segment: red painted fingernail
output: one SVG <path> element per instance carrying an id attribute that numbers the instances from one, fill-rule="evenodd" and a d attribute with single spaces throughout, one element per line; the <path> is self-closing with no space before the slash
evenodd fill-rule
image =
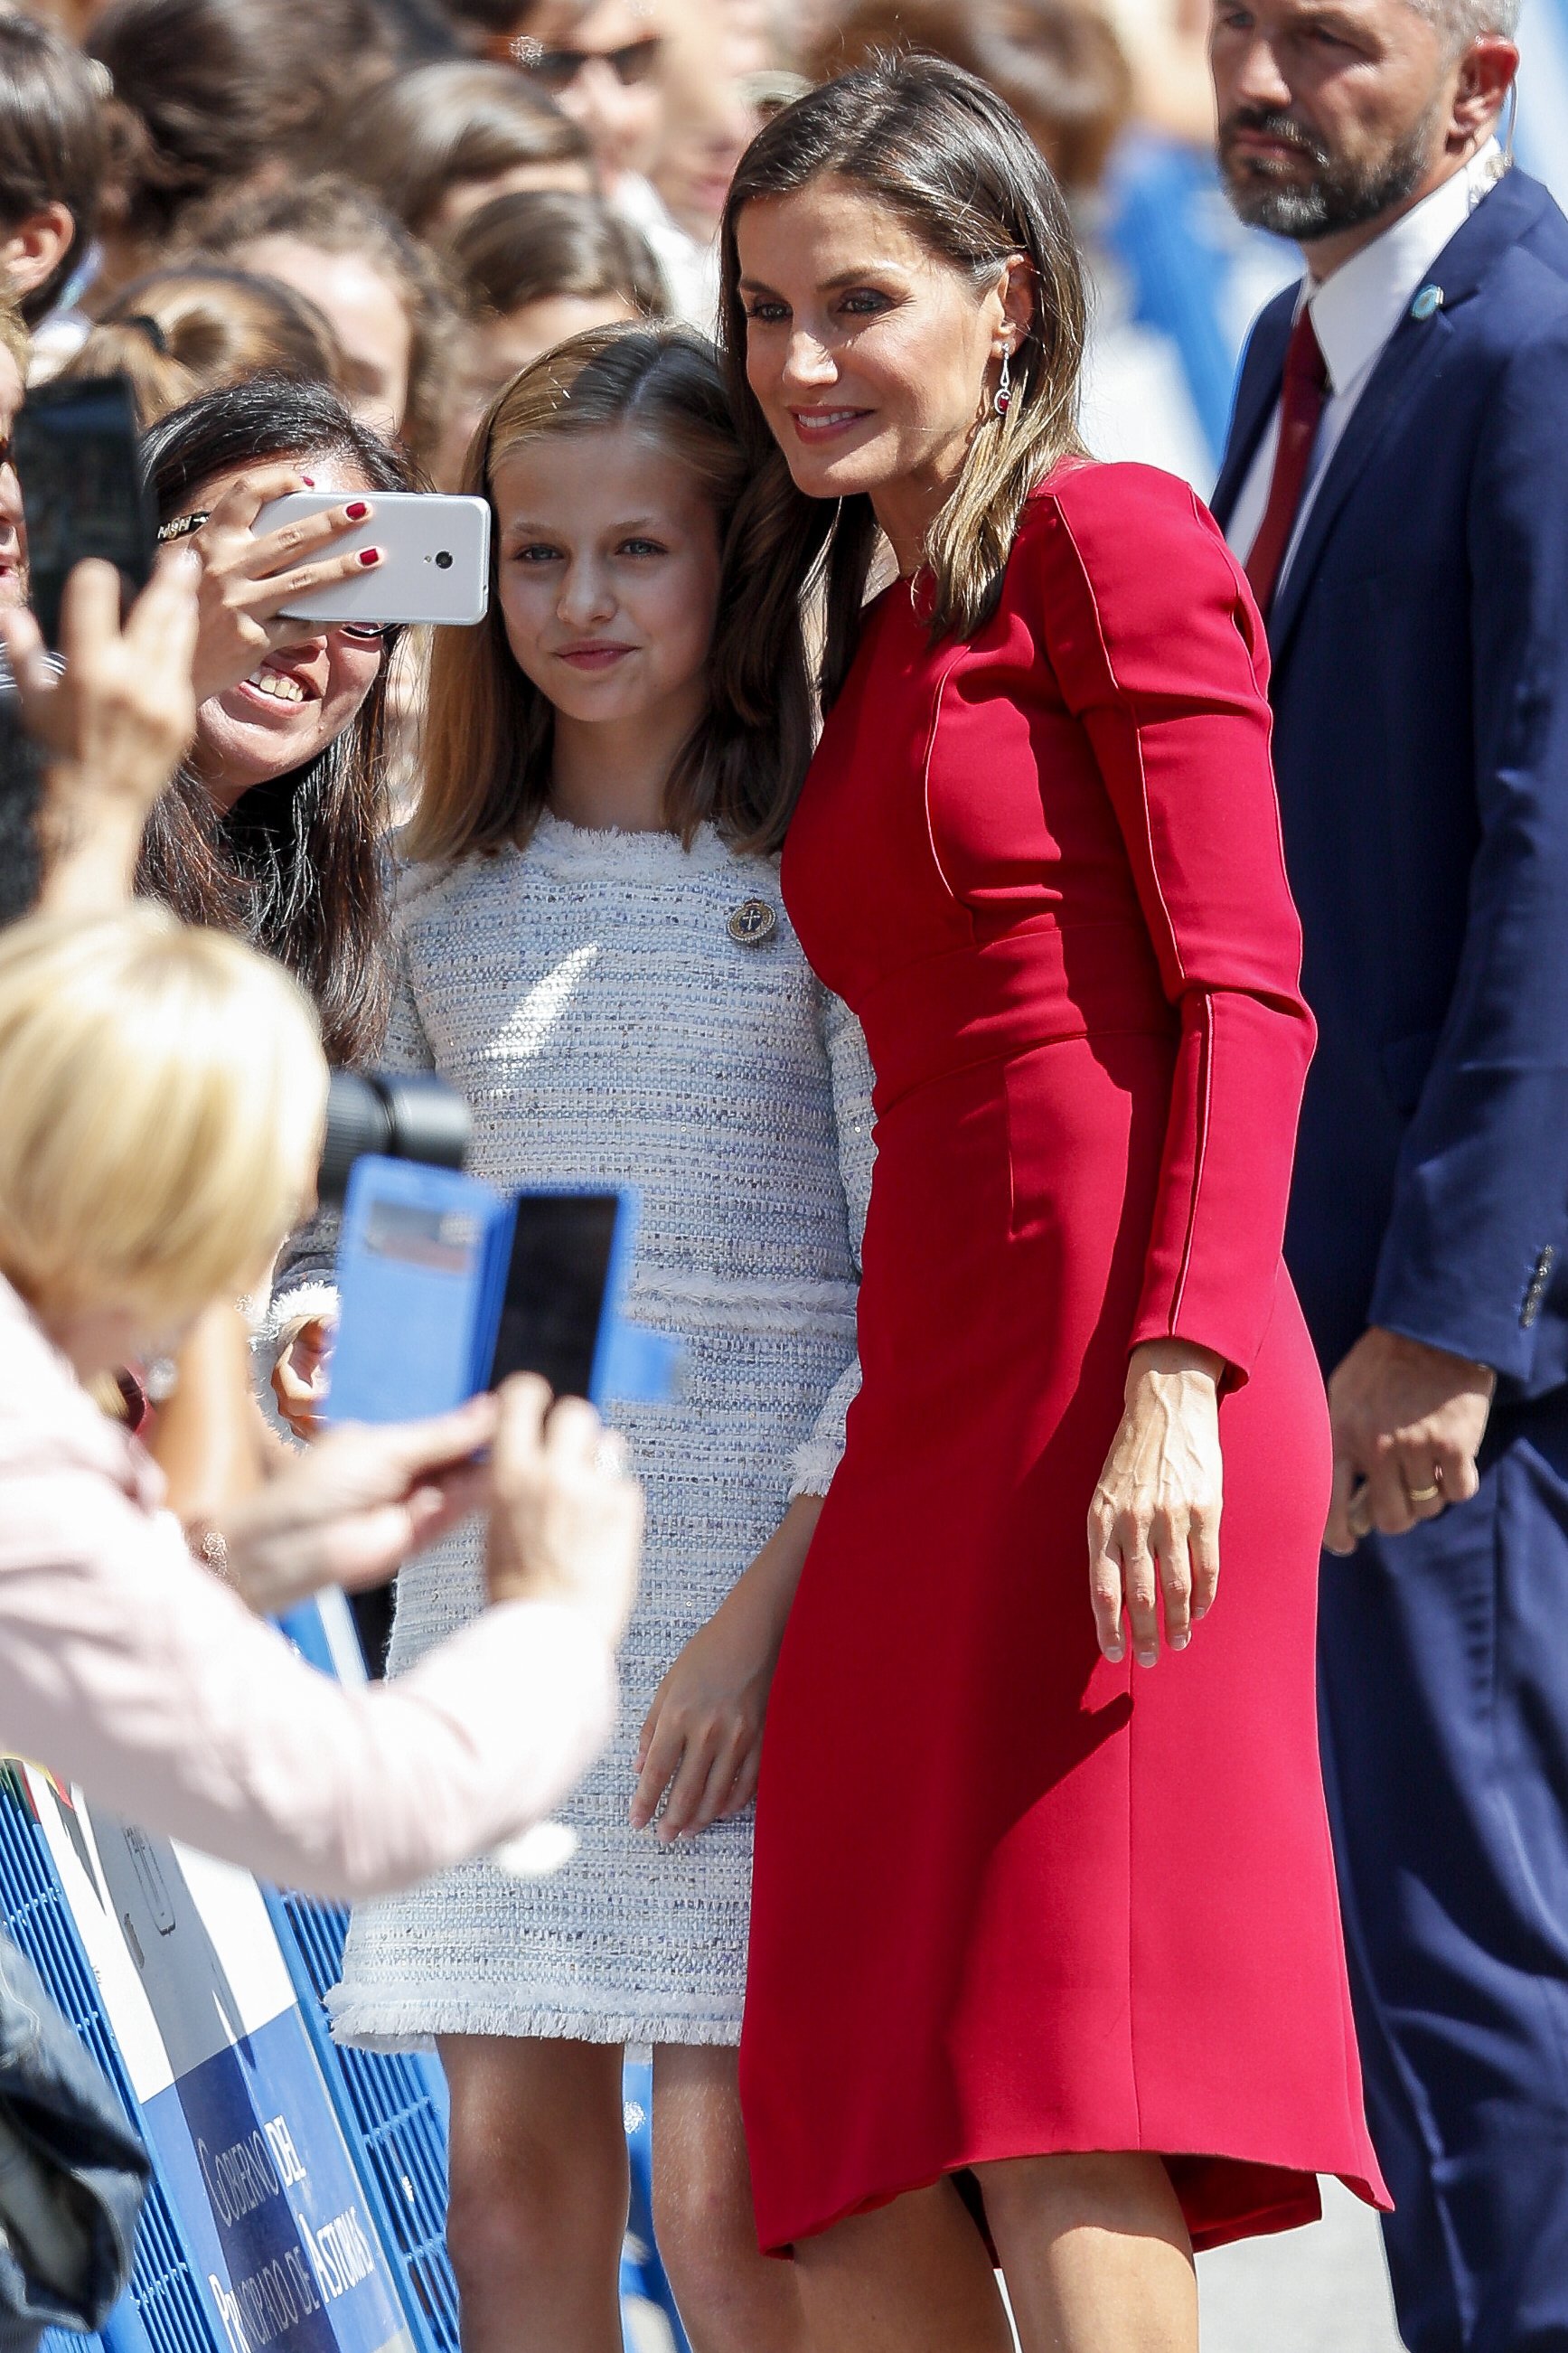
<path id="1" fill-rule="evenodd" d="M 370 509 L 368 502 L 363 500 L 358 500 L 346 506 L 345 512 L 347 518 L 353 521 L 360 521 L 369 514 Z"/>
<path id="2" fill-rule="evenodd" d="M 382 552 L 377 548 L 371 548 L 361 551 L 357 560 L 362 566 L 369 567 L 378 565 L 382 559 Z"/>

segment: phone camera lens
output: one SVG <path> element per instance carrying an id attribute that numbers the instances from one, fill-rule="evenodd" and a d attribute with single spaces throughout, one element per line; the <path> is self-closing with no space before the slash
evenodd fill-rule
<path id="1" fill-rule="evenodd" d="M 437 553 L 435 558 L 436 567 L 444 570 L 451 568 L 454 559 L 451 552 L 444 549 Z"/>

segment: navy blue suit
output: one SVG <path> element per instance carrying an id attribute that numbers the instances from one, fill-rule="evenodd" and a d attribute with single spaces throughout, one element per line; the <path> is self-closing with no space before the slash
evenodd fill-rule
<path id="1" fill-rule="evenodd" d="M 1397 1538 L 1369 1537 L 1351 1561 L 1324 1560 L 1321 1649 L 1325 1750 L 1373 2136 L 1398 2206 L 1386 2232 L 1402 2328 L 1412 2353 L 1536 2353 L 1568 2348 L 1568 223 L 1544 189 L 1515 172 L 1483 199 L 1428 273 L 1442 306 L 1401 321 L 1334 450 L 1270 617 L 1277 762 L 1289 870 L 1304 923 L 1304 986 L 1321 1030 L 1305 1105 L 1286 1252 L 1327 1374 L 1370 1324 L 1493 1366 L 1500 1377 L 1477 1498 Z M 1279 392 L 1294 290 L 1264 311 L 1247 347 L 1215 512 L 1226 522 Z"/>

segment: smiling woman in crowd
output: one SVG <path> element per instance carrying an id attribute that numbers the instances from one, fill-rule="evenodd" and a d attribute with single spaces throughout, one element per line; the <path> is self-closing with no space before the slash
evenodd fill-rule
<path id="1" fill-rule="evenodd" d="M 386 1007 L 382 851 L 387 653 L 396 633 L 369 624 L 310 628 L 279 614 L 300 592 L 301 564 L 312 564 L 310 582 L 348 576 L 361 559 L 331 554 L 332 534 L 363 521 L 375 492 L 413 487 L 408 463 L 323 387 L 268 379 L 218 392 L 174 413 L 147 438 L 147 459 L 164 533 L 190 537 L 204 561 L 197 729 L 190 755 L 150 820 L 138 886 L 190 921 L 237 932 L 272 953 L 307 987 L 320 1011 L 329 1058 L 341 1062 L 374 1050 Z M 342 492 L 343 506 L 301 532 L 257 535 L 256 518 L 266 502 L 305 487 Z"/>

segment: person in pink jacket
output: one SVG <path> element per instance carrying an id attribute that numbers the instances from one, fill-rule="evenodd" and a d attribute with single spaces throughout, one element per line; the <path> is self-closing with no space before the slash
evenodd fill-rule
<path id="1" fill-rule="evenodd" d="M 614 1649 L 630 1607 L 640 1531 L 640 1495 L 613 1466 L 593 1409 L 523 1379 L 442 1419 L 397 1430 L 341 1430 L 230 1512 L 205 1546 L 223 1573 L 197 1560 L 162 1499 L 163 1477 L 131 1433 L 99 1411 L 86 1384 L 128 1361 L 170 1352 L 207 1306 L 255 1287 L 312 1194 L 327 1084 L 314 1014 L 284 973 L 237 943 L 142 907 L 100 917 L 36 916 L 0 934 L 0 1750 L 30 1757 L 135 1821 L 310 1893 L 352 1898 L 395 1887 L 513 1838 L 551 1812 L 608 1736 L 615 1706 Z M 471 1510 L 487 1510 L 489 1609 L 394 1685 L 351 1690 L 317 1674 L 262 1618 L 328 1583 L 371 1584 Z"/>

